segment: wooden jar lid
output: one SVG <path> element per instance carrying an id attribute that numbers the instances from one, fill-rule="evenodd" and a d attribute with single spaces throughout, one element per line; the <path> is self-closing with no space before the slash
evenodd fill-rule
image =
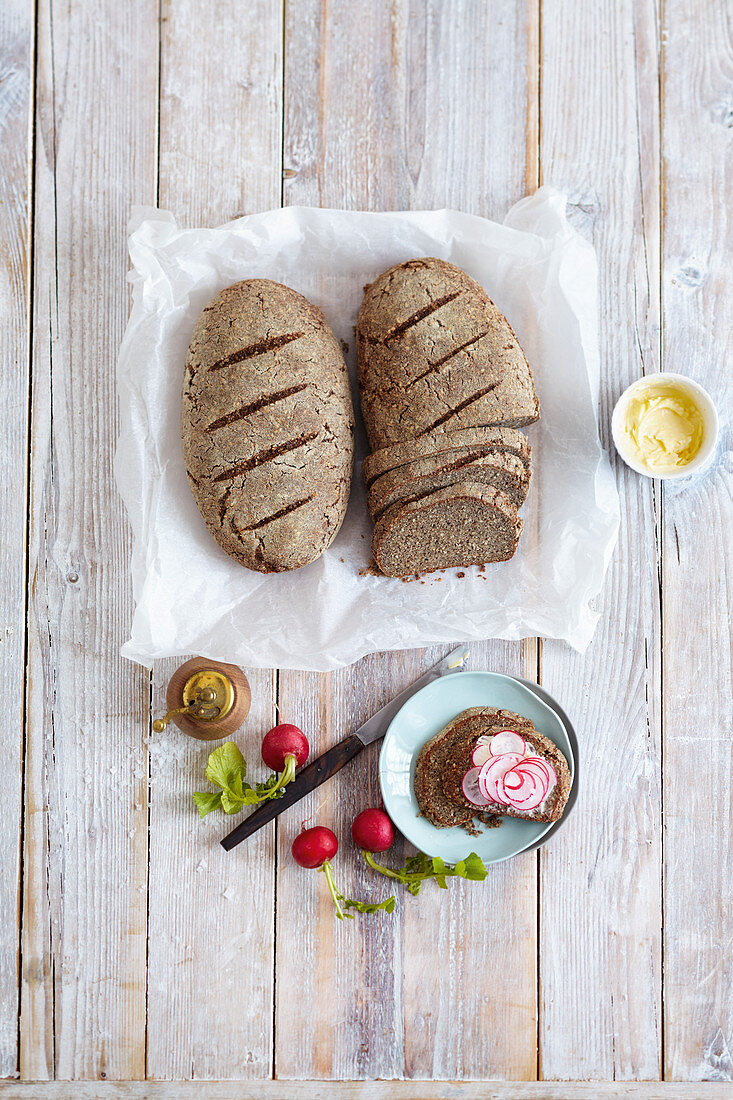
<path id="1" fill-rule="evenodd" d="M 166 699 L 169 712 L 180 708 L 189 703 L 203 684 L 215 696 L 211 706 L 201 705 L 202 716 L 209 710 L 222 709 L 226 711 L 221 717 L 209 718 L 185 714 L 172 715 L 171 720 L 185 733 L 197 739 L 208 741 L 222 739 L 232 735 L 241 725 L 249 712 L 251 703 L 251 689 L 244 672 L 236 666 L 199 657 L 195 657 L 186 662 L 175 671 L 168 684 Z M 209 672 L 213 675 L 195 675 Z"/>

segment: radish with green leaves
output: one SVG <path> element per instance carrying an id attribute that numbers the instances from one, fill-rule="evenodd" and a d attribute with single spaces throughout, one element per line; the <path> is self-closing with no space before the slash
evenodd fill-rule
<path id="1" fill-rule="evenodd" d="M 218 808 L 231 815 L 250 805 L 255 805 L 283 795 L 285 786 L 293 780 L 296 769 L 306 762 L 309 752 L 309 745 L 305 734 L 293 724 L 283 723 L 271 729 L 264 737 L 261 750 L 264 763 L 272 770 L 272 774 L 263 782 L 252 785 L 245 781 L 247 764 L 236 744 L 231 742 L 221 745 L 210 754 L 205 775 L 221 791 L 213 792 L 196 792 L 193 797 L 202 818 Z"/>
<path id="2" fill-rule="evenodd" d="M 388 815 L 382 809 L 370 808 L 357 815 L 352 825 L 352 837 L 356 845 L 362 849 L 362 854 L 368 866 L 375 871 L 405 884 L 412 895 L 418 895 L 424 880 L 433 877 L 441 888 L 447 888 L 446 877 L 459 877 L 480 881 L 486 878 L 488 872 L 480 857 L 474 852 L 450 868 L 440 857 L 430 857 L 422 853 L 407 858 L 405 867 L 399 870 L 388 868 L 374 860 L 373 853 L 383 853 L 391 848 L 395 838 L 395 829 Z"/>
<path id="3" fill-rule="evenodd" d="M 381 910 L 391 913 L 395 906 L 394 896 L 381 903 L 364 903 L 347 898 L 337 890 L 334 880 L 331 861 L 338 851 L 338 840 L 333 831 L 321 825 L 302 830 L 295 838 L 291 847 L 292 856 L 296 863 L 305 868 L 321 870 L 324 874 L 336 909 L 337 919 L 353 919 L 353 913 L 343 911 L 353 909 L 363 913 L 371 913 Z"/>
<path id="4" fill-rule="evenodd" d="M 292 781 L 295 775 L 296 768 L 303 766 L 308 759 L 309 751 L 309 743 L 304 733 L 295 725 L 288 723 L 281 723 L 272 728 L 264 737 L 261 750 L 262 758 L 267 767 L 278 773 L 277 788 L 282 788 Z"/>

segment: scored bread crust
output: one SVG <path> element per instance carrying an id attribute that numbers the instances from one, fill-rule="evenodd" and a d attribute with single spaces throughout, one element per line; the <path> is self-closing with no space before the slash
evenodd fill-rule
<path id="1" fill-rule="evenodd" d="M 422 458 L 387 472 L 373 482 L 367 493 L 367 507 L 375 520 L 389 507 L 399 501 L 407 502 L 415 500 L 438 489 L 467 480 L 489 485 L 505 493 L 517 509 L 525 502 L 529 486 L 529 472 L 527 466 L 514 455 L 484 448 L 468 449 L 456 458 L 444 455 Z"/>
<path id="2" fill-rule="evenodd" d="M 416 763 L 414 787 L 421 813 L 437 827 L 450 827 L 455 824 L 465 825 L 466 814 L 475 817 L 499 815 L 541 822 L 555 822 L 562 816 L 573 783 L 566 758 L 551 740 L 537 730 L 529 719 L 508 710 L 476 707 L 468 709 L 457 716 L 423 746 Z M 526 812 L 498 804 L 490 804 L 483 810 L 472 806 L 461 793 L 462 778 L 472 765 L 471 755 L 479 735 L 491 733 L 503 728 L 515 729 L 539 755 L 551 763 L 557 775 L 557 783 L 541 808 Z"/>
<path id="3" fill-rule="evenodd" d="M 449 430 L 477 425 L 525 426 L 539 419 L 539 406 L 530 368 L 509 322 L 478 283 L 459 268 L 435 257 L 400 263 L 382 274 L 366 289 L 357 324 L 357 364 L 364 422 L 373 449 L 440 429 Z"/>
<path id="4" fill-rule="evenodd" d="M 353 460 L 353 413 L 348 375 L 341 348 L 319 309 L 291 288 L 269 280 L 255 279 L 225 287 L 204 307 L 196 323 L 187 354 L 181 409 L 182 449 L 191 490 L 210 533 L 225 552 L 247 567 L 265 573 L 296 569 L 316 559 L 331 544 L 343 520 L 348 500 Z"/>
<path id="5" fill-rule="evenodd" d="M 379 477 L 392 470 L 411 463 L 418 458 L 442 455 L 448 455 L 457 458 L 468 449 L 483 445 L 488 449 L 515 454 L 525 465 L 529 473 L 531 466 L 531 448 L 524 434 L 518 429 L 501 427 L 475 426 L 475 427 L 429 433 L 422 436 L 375 450 L 363 460 L 362 475 L 367 488 Z"/>
<path id="6" fill-rule="evenodd" d="M 515 553 L 522 527 L 516 508 L 509 498 L 498 489 L 472 481 L 467 481 L 437 490 L 411 502 L 399 502 L 386 509 L 375 524 L 372 542 L 373 558 L 385 576 L 399 577 L 446 568 L 509 560 Z"/>

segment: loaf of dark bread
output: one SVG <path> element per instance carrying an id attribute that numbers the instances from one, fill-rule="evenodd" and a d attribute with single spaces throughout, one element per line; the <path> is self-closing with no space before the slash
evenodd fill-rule
<path id="1" fill-rule="evenodd" d="M 524 503 L 529 485 L 528 467 L 517 456 L 504 452 L 475 448 L 468 448 L 456 458 L 443 455 L 421 458 L 384 474 L 374 481 L 366 496 L 370 513 L 375 520 L 388 508 L 399 501 L 412 501 L 438 489 L 469 480 L 491 486 L 504 492 L 517 509 Z"/>
<path id="2" fill-rule="evenodd" d="M 362 411 L 372 450 L 431 432 L 477 426 L 521 427 L 539 419 L 539 407 L 529 366 L 511 326 L 480 285 L 453 264 L 434 258 L 412 260 L 389 269 L 366 288 L 357 323 L 357 358 Z"/>
<path id="3" fill-rule="evenodd" d="M 500 452 L 506 452 L 517 455 L 529 470 L 531 461 L 531 449 L 525 436 L 518 429 L 490 427 L 474 427 L 447 432 L 438 431 L 375 450 L 364 459 L 362 473 L 367 489 L 379 477 L 389 471 L 412 462 L 419 458 L 446 455 L 446 461 L 457 459 L 468 450 L 480 446 Z"/>
<path id="4" fill-rule="evenodd" d="M 340 346 L 318 309 L 294 290 L 275 282 L 257 279 L 228 286 L 207 304 L 196 323 L 188 351 L 183 387 L 181 429 L 184 460 L 194 498 L 211 535 L 225 552 L 250 569 L 266 573 L 296 569 L 317 559 L 335 538 L 346 512 L 353 464 L 353 413 L 348 376 Z"/>
<path id="5" fill-rule="evenodd" d="M 425 744 L 416 761 L 414 788 L 421 813 L 437 827 L 465 826 L 476 818 L 480 820 L 497 815 L 541 822 L 557 821 L 562 816 L 572 785 L 572 779 L 566 758 L 553 742 L 538 731 L 530 720 L 510 711 L 487 707 L 475 707 L 462 712 Z M 479 737 L 488 737 L 507 728 L 519 734 L 531 752 L 550 764 L 558 780 L 541 805 L 525 812 L 499 803 L 487 805 L 483 810 L 471 804 L 463 795 L 462 786 L 463 778 L 472 767 L 472 753 L 477 746 Z"/>
<path id="6" fill-rule="evenodd" d="M 400 577 L 451 567 L 509 560 L 515 552 L 522 527 L 516 508 L 504 493 L 487 485 L 468 480 L 430 493 L 414 501 L 397 503 L 388 508 L 375 523 L 372 544 L 373 557 L 381 572 L 387 576 Z"/>

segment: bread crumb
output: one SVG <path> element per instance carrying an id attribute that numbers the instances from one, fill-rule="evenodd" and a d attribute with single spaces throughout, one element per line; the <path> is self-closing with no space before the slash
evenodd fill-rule
<path id="1" fill-rule="evenodd" d="M 465 576 L 465 572 L 461 572 L 463 571 L 457 573 L 457 577 L 460 578 L 466 577 Z"/>
<path id="2" fill-rule="evenodd" d="M 339 341 L 344 355 L 347 355 L 349 351 L 349 345 L 345 340 L 341 339 Z"/>

